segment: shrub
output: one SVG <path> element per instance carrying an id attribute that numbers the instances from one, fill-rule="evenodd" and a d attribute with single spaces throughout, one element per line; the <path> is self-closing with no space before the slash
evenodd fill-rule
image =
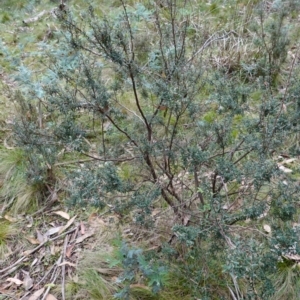
<path id="1" fill-rule="evenodd" d="M 48 172 L 55 169 L 64 153 L 76 153 L 78 161 L 88 156 L 92 163 L 82 163 L 73 169 L 65 168 L 67 190 L 72 204 L 108 205 L 121 216 L 129 212 L 134 213 L 136 222 L 149 224 L 154 207 L 170 207 L 176 221 L 167 247 L 162 247 L 162 253 L 168 253 L 168 247 L 174 247 L 170 261 L 181 270 L 192 295 L 199 298 L 252 299 L 271 297 L 274 292 L 274 281 L 271 275 L 278 270 L 285 254 L 299 255 L 297 215 L 299 194 L 299 186 L 283 165 L 288 162 L 281 156 L 282 162 L 278 161 L 278 155 L 288 152 L 288 156 L 299 152 L 298 144 L 291 142 L 298 132 L 299 107 L 297 53 L 290 60 L 287 48 L 292 46 L 289 36 L 291 29 L 287 25 L 291 12 L 297 8 L 293 1 L 277 2 L 267 9 L 260 3 L 253 12 L 253 27 L 249 33 L 255 36 L 254 40 L 244 39 L 254 48 L 254 57 L 241 56 L 233 69 L 225 64 L 219 67 L 209 61 L 219 47 L 218 40 L 226 41 L 231 34 L 238 34 L 233 30 L 220 34 L 216 32 L 208 37 L 202 34 L 200 18 L 194 3 L 186 1 L 170 1 L 131 5 L 121 1 L 120 6 L 101 18 L 93 8 L 79 14 L 68 10 L 56 11 L 62 30 L 56 33 L 56 41 L 39 43 L 40 51 L 34 55 L 44 67 L 37 77 L 25 63 L 19 66 L 17 78 L 20 88 L 19 104 L 21 113 L 16 120 L 14 134 L 17 145 L 28 152 L 28 181 L 55 184 L 55 175 Z M 264 233 L 261 227 L 266 222 L 272 230 Z M 124 169 L 133 176 L 122 176 Z M 284 87 L 283 93 L 278 92 L 280 85 Z M 221 291 L 215 291 L 219 281 Z M 221 12 L 214 9 L 214 15 Z"/>

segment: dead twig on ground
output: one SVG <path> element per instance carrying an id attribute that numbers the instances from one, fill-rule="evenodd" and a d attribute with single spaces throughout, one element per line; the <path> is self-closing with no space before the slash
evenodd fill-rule
<path id="1" fill-rule="evenodd" d="M 62 296 L 62 300 L 65 300 L 65 264 L 62 264 L 62 271 L 61 269 L 62 275 L 62 285 L 61 290 Z M 62 259 L 63 263 L 65 261 L 67 245 L 68 245 L 69 237 L 70 236 L 66 235 L 64 241 L 64 245 L 63 250 Z"/>
<path id="2" fill-rule="evenodd" d="M 48 286 L 46 291 L 45 292 L 43 297 L 42 300 L 45 300 L 47 296 L 48 295 L 51 288 L 56 281 L 59 274 L 59 266 L 62 260 L 62 254 L 56 262 L 55 265 L 55 269 L 52 275 L 50 281 L 51 279 L 51 283 Z"/>
<path id="3" fill-rule="evenodd" d="M 54 238 L 45 240 L 45 241 L 33 249 L 31 250 L 25 251 L 23 256 L 14 263 L 11 265 L 1 270 L 0 269 L 0 274 L 1 274 L 5 273 L 5 274 L 0 277 L 0 279 L 5 277 L 7 274 L 11 273 L 11 269 L 17 266 L 24 261 L 30 255 L 34 253 L 44 246 L 46 243 L 51 242 L 58 239 L 75 231 L 77 227 L 76 225 L 76 227 L 55 237 Z M 6 274 L 5 272 L 9 271 Z"/>

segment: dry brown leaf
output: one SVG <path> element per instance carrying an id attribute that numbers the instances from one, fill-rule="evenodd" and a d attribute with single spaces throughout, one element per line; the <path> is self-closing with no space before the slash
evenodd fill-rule
<path id="1" fill-rule="evenodd" d="M 94 221 L 95 218 L 97 218 L 97 213 L 93 212 L 95 213 L 93 213 L 89 216 L 88 220 L 89 224 L 90 222 Z"/>
<path id="2" fill-rule="evenodd" d="M 11 282 L 8 283 L 3 284 L 5 283 L 3 283 L 0 287 L 0 296 L 2 291 L 4 294 L 4 290 L 5 291 L 12 286 L 13 283 Z"/>
<path id="3" fill-rule="evenodd" d="M 70 220 L 69 220 L 65 226 L 61 227 L 60 231 L 59 229 L 59 234 L 60 234 L 66 230 L 69 226 L 73 224 L 74 221 L 77 216 L 72 217 Z"/>
<path id="4" fill-rule="evenodd" d="M 31 264 L 31 268 L 32 267 L 38 262 L 38 259 L 36 257 Z"/>
<path id="5" fill-rule="evenodd" d="M 6 288 L 2 288 L 0 285 L 0 295 L 1 295 L 7 294 L 8 296 L 8 290 L 7 292 Z"/>
<path id="6" fill-rule="evenodd" d="M 17 284 L 15 285 L 19 285 L 23 284 L 23 281 L 20 280 L 16 278 L 7 278 L 6 281 L 8 281 Z"/>
<path id="7" fill-rule="evenodd" d="M 6 214 L 4 217 L 4 218 L 10 222 L 14 223 L 18 221 L 17 218 L 15 218 Z"/>
<path id="8" fill-rule="evenodd" d="M 77 238 L 75 242 L 75 244 L 81 243 L 83 241 L 87 238 L 88 238 L 93 235 L 94 235 L 95 232 L 93 230 L 89 232 L 84 235 Z"/>
<path id="9" fill-rule="evenodd" d="M 300 255 L 294 254 L 287 254 L 283 256 L 287 259 L 298 261 L 300 261 Z"/>
<path id="10" fill-rule="evenodd" d="M 280 168 L 279 169 L 285 173 L 292 173 L 293 171 L 291 169 L 287 168 L 282 165 L 278 167 Z"/>
<path id="11" fill-rule="evenodd" d="M 161 212 L 162 211 L 158 209 L 154 209 L 151 214 L 152 217 L 156 217 L 155 216 L 160 214 Z"/>
<path id="12" fill-rule="evenodd" d="M 96 216 L 96 217 L 89 219 L 89 221 L 90 227 L 97 228 L 100 226 L 98 225 L 106 226 L 107 226 L 107 225 L 103 219 Z"/>
<path id="13" fill-rule="evenodd" d="M 78 283 L 79 282 L 79 278 L 77 274 L 73 275 L 75 276 L 70 276 L 71 279 L 74 283 Z"/>
<path id="14" fill-rule="evenodd" d="M 33 281 L 28 272 L 27 272 L 23 270 L 22 271 L 24 275 L 23 285 L 25 289 L 26 290 L 27 290 L 31 289 L 33 285 Z"/>
<path id="15" fill-rule="evenodd" d="M 57 266 L 61 266 L 66 265 L 73 267 L 76 267 L 76 264 L 71 263 L 67 261 L 65 261 L 63 262 Z"/>
<path id="16" fill-rule="evenodd" d="M 71 258 L 70 257 L 72 254 L 73 249 L 75 245 L 76 244 L 71 244 L 73 245 L 68 246 L 66 250 L 66 253 L 65 254 L 67 258 Z"/>
<path id="17" fill-rule="evenodd" d="M 28 217 L 30 223 L 26 225 L 27 228 L 31 228 L 33 225 L 33 218 L 32 217 Z"/>
<path id="18" fill-rule="evenodd" d="M 121 269 L 117 269 L 113 268 L 115 269 L 103 268 L 96 268 L 98 269 L 94 269 L 101 274 L 111 276 L 111 275 L 115 275 L 121 273 L 122 271 Z"/>
<path id="19" fill-rule="evenodd" d="M 46 298 L 46 300 L 57 300 L 57 298 L 51 294 L 48 294 Z"/>
<path id="20" fill-rule="evenodd" d="M 291 159 L 287 159 L 281 162 L 281 164 L 290 164 L 298 160 L 296 159 L 298 158 L 289 158 Z"/>
<path id="21" fill-rule="evenodd" d="M 50 251 L 51 255 L 55 255 L 56 253 L 55 245 L 53 244 L 51 244 L 50 247 Z"/>
<path id="22" fill-rule="evenodd" d="M 30 237 L 25 237 L 31 244 L 35 244 L 36 245 L 40 244 L 40 241 L 37 239 Z"/>
<path id="23" fill-rule="evenodd" d="M 149 287 L 145 285 L 141 284 L 132 284 L 131 283 L 130 288 L 139 288 L 147 290 L 149 290 Z"/>
<path id="24" fill-rule="evenodd" d="M 59 227 L 55 227 L 48 230 L 46 233 L 47 236 L 50 236 L 54 234 L 59 233 L 59 234 L 61 233 L 60 230 L 64 227 L 60 226 Z"/>
<path id="25" fill-rule="evenodd" d="M 53 203 L 54 202 L 58 200 L 58 195 L 56 191 L 52 192 L 50 201 Z"/>
<path id="26" fill-rule="evenodd" d="M 41 242 L 39 243 L 43 243 L 44 242 L 46 237 L 45 236 L 41 234 L 39 230 L 36 230 L 37 234 L 37 239 Z"/>
<path id="27" fill-rule="evenodd" d="M 69 220 L 70 218 L 69 214 L 63 211 L 55 211 L 57 212 L 52 212 L 55 214 L 60 216 L 65 219 Z"/>
<path id="28" fill-rule="evenodd" d="M 264 229 L 267 233 L 271 233 L 271 227 L 269 225 L 265 224 L 263 227 Z"/>
<path id="29" fill-rule="evenodd" d="M 82 221 L 80 223 L 80 228 L 82 236 L 83 235 L 85 234 L 85 227 Z"/>
<path id="30" fill-rule="evenodd" d="M 192 215 L 186 215 L 184 216 L 183 225 L 186 226 L 190 220 L 191 216 Z"/>
<path id="31" fill-rule="evenodd" d="M 24 251 L 23 250 L 22 255 L 26 256 L 30 255 L 32 250 L 25 250 L 27 251 Z"/>
<path id="32" fill-rule="evenodd" d="M 29 300 L 38 300 L 39 298 L 43 293 L 45 289 L 46 288 L 42 288 L 38 290 L 33 293 L 28 299 Z"/>
<path id="33" fill-rule="evenodd" d="M 60 246 L 55 244 L 51 244 L 50 247 L 50 251 L 51 255 L 55 255 L 61 252 L 61 250 L 62 250 Z"/>
<path id="34" fill-rule="evenodd" d="M 287 113 L 287 108 L 286 104 L 283 103 L 282 105 L 282 109 L 285 114 Z"/>

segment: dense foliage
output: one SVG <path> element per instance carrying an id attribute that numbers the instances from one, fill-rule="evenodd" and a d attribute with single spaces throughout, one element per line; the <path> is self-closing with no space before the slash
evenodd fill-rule
<path id="1" fill-rule="evenodd" d="M 95 5 L 80 13 L 70 7 L 60 6 L 55 12 L 59 28 L 50 38 L 40 42 L 37 51 L 28 55 L 36 61 L 33 69 L 27 62 L 28 58 L 7 55 L 7 59 L 17 71 L 15 78 L 19 87 L 14 95 L 19 112 L 14 123 L 14 142 L 23 151 L 27 183 L 39 187 L 40 200 L 46 199 L 59 184 L 70 205 L 108 207 L 124 219 L 129 214 L 140 227 L 160 230 L 153 210 L 158 210 L 169 217 L 172 230 L 167 241 L 147 257 L 140 250 L 130 250 L 126 244 L 122 245 L 124 272 L 119 281 L 129 283 L 115 296 L 126 299 L 130 298 L 130 284 L 134 282 L 136 274 L 142 274 L 156 294 L 162 289 L 166 268 L 182 283 L 182 294 L 201 299 L 280 299 L 281 295 L 296 299 L 299 292 L 298 263 L 300 252 L 298 215 L 300 188 L 297 177 L 290 174 L 293 157 L 299 155 L 299 79 L 297 31 L 293 26 L 299 13 L 298 1 L 256 1 L 243 24 L 227 23 L 222 30 L 211 32 L 201 14 L 202 1 L 153 1 L 130 4 L 122 0 L 109 12 L 104 13 Z M 284 272 L 291 272 L 292 283 L 286 284 Z M 63 162 L 68 159 L 79 162 L 73 167 Z"/>

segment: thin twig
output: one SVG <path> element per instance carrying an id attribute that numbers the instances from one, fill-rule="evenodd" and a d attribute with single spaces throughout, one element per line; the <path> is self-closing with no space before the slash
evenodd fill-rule
<path id="1" fill-rule="evenodd" d="M 53 265 L 45 274 L 39 281 L 36 285 L 37 286 L 39 286 L 48 276 L 55 267 L 55 265 Z"/>
<path id="2" fill-rule="evenodd" d="M 51 239 L 48 239 L 33 249 L 27 252 L 26 255 L 23 256 L 19 259 L 13 264 L 1 270 L 0 269 L 0 274 L 1 274 L 7 271 L 16 266 L 26 259 L 27 257 L 35 252 L 41 248 L 47 243 L 58 239 L 65 235 L 66 235 L 75 231 L 77 227 L 77 226 L 72 229 L 57 236 Z M 0 278 L 3 278 L 5 275 L 1 277 Z"/>
<path id="3" fill-rule="evenodd" d="M 63 162 L 61 162 L 54 164 L 54 167 L 67 165 L 81 163 L 93 161 L 93 158 L 89 158 L 87 159 L 81 159 L 69 161 Z"/>
<path id="4" fill-rule="evenodd" d="M 135 159 L 140 157 L 123 158 L 116 159 L 108 158 L 103 158 L 96 156 L 83 152 L 80 152 L 84 155 L 96 160 L 106 162 L 121 162 L 134 160 Z"/>
<path id="5" fill-rule="evenodd" d="M 228 288 L 232 297 L 233 300 L 238 300 L 235 296 L 235 295 L 231 288 L 228 286 Z"/>
<path id="6" fill-rule="evenodd" d="M 117 104 L 119 105 L 127 111 L 131 113 L 135 116 L 144 124 L 144 122 L 142 118 L 132 110 L 131 110 L 125 106 L 120 103 L 120 102 L 116 100 Z"/>
<path id="7" fill-rule="evenodd" d="M 12 295 L 6 294 L 5 294 L 1 292 L 1 296 L 8 297 L 14 299 L 18 300 L 17 299 L 17 298 Z"/>
<path id="8" fill-rule="evenodd" d="M 200 53 L 213 42 L 219 40 L 221 40 L 228 37 L 230 34 L 234 34 L 235 32 L 233 31 L 231 31 L 227 33 L 220 37 L 213 38 L 218 32 L 215 33 L 206 40 L 203 46 L 198 49 L 191 57 L 192 58 L 189 58 L 187 62 L 189 63 L 190 62 Z"/>
<path id="9" fill-rule="evenodd" d="M 62 267 L 62 283 L 61 290 L 62 296 L 62 300 L 65 300 L 65 264 L 63 264 Z M 65 259 L 66 254 L 66 250 L 68 243 L 69 237 L 70 236 L 66 235 L 64 240 L 64 244 L 62 257 L 62 261 L 66 260 Z"/>
<path id="10" fill-rule="evenodd" d="M 59 274 L 59 266 L 61 262 L 62 258 L 62 257 L 61 255 L 57 261 L 56 260 L 55 266 L 55 270 L 52 275 L 54 275 L 51 278 L 51 282 L 48 286 L 46 292 L 44 294 L 43 298 L 40 300 L 45 300 L 47 298 L 47 294 L 48 295 L 51 288 L 55 283 L 56 280 Z"/>

